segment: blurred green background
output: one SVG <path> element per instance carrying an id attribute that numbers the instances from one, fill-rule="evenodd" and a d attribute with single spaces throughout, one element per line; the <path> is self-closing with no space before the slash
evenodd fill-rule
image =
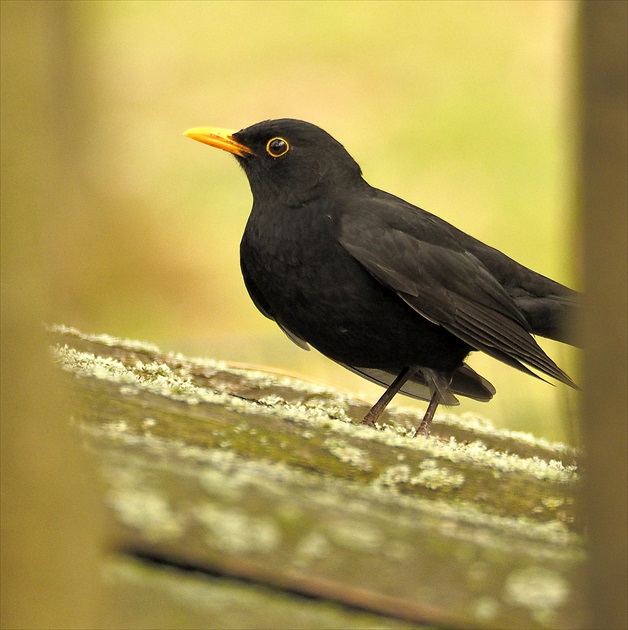
<path id="1" fill-rule="evenodd" d="M 50 126 L 44 139 L 20 128 L 33 170 L 53 192 L 35 221 L 35 238 L 47 291 L 47 319 L 92 332 L 150 340 L 165 349 L 283 369 L 375 401 L 382 391 L 314 353 L 303 353 L 254 308 L 241 281 L 238 258 L 239 242 L 252 200 L 246 179 L 231 156 L 182 137 L 188 127 L 208 125 L 238 129 L 267 118 L 298 117 L 323 127 L 347 147 L 370 182 L 427 209 L 536 270 L 578 289 L 579 261 L 574 212 L 574 32 L 577 3 L 563 0 L 506 2 L 94 2 L 50 3 L 47 19 L 36 25 L 49 40 L 40 60 L 55 95 L 40 123 Z M 488 358 L 473 355 L 469 363 L 497 386 L 498 394 L 489 406 L 464 400 L 460 411 L 479 412 L 500 426 L 529 431 L 553 439 L 570 439 L 578 394 L 527 377 Z M 577 352 L 557 344 L 541 342 L 555 360 L 577 380 Z M 20 98 L 6 104 L 3 116 L 9 121 L 20 105 Z M 413 401 L 398 397 L 396 405 L 413 405 Z"/>

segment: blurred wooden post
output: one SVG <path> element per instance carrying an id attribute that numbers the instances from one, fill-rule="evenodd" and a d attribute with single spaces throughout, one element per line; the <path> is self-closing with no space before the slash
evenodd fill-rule
<path id="1" fill-rule="evenodd" d="M 100 556 L 103 534 L 103 509 L 97 492 L 94 467 L 87 464 L 87 456 L 75 434 L 70 432 L 67 410 L 63 409 L 56 375 L 52 370 L 42 323 L 50 319 L 51 277 L 56 261 L 51 255 L 61 210 L 73 203 L 73 184 L 59 166 L 60 138 L 65 134 L 62 123 L 73 103 L 67 88 L 68 3 L 60 2 L 1 2 L 2 47 L 2 393 L 2 489 L 1 628 L 96 628 L 100 588 Z"/>
<path id="2" fill-rule="evenodd" d="M 593 627 L 606 628 L 626 628 L 627 566 L 627 515 L 626 511 L 627 485 L 627 334 L 626 286 L 627 266 L 627 106 L 627 48 L 628 3 L 620 1 L 582 2 L 580 18 L 582 113 L 581 167 L 586 307 L 582 325 L 586 357 L 584 372 L 583 434 L 589 458 L 586 495 L 591 553 L 590 570 Z"/>

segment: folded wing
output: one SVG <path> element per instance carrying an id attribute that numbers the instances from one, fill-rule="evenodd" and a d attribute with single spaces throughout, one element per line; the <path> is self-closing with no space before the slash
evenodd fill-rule
<path id="1" fill-rule="evenodd" d="M 571 380 L 542 350 L 531 334 L 529 324 L 510 296 L 479 260 L 470 252 L 424 241 L 402 230 L 383 225 L 378 230 L 376 224 L 369 222 L 369 229 L 352 213 L 343 222 L 339 243 L 380 282 L 394 291 L 415 311 L 432 322 L 441 326 L 470 345 L 509 365 L 529 374 L 535 375 L 526 365 L 571 386 L 575 386 Z"/>

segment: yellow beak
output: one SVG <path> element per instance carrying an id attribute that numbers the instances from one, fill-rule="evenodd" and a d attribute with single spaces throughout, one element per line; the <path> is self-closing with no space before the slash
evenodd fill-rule
<path id="1" fill-rule="evenodd" d="M 235 131 L 220 128 L 202 127 L 198 127 L 187 130 L 183 135 L 198 141 L 223 150 L 242 157 L 253 154 L 253 151 L 244 145 L 236 141 L 232 136 Z"/>

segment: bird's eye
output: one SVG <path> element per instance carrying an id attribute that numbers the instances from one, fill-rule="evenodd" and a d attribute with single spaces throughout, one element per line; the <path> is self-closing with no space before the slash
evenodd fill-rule
<path id="1" fill-rule="evenodd" d="M 290 147 L 287 141 L 280 137 L 276 137 L 269 140 L 266 146 L 266 149 L 270 156 L 277 158 L 282 156 L 288 152 Z"/>

